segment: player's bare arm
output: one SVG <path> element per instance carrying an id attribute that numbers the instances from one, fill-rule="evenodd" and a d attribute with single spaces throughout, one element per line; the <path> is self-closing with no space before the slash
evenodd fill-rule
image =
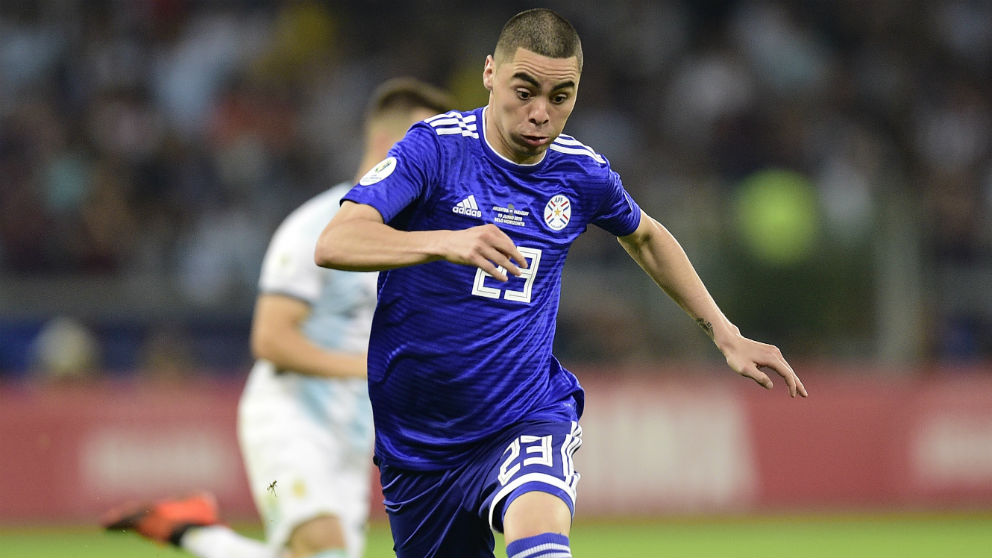
<path id="1" fill-rule="evenodd" d="M 640 224 L 633 233 L 618 239 L 622 246 L 656 283 L 689 315 L 703 328 L 726 358 L 729 366 L 740 375 L 750 378 L 767 389 L 773 388 L 773 382 L 762 369 L 771 369 L 786 381 L 791 396 L 807 396 L 807 392 L 801 381 L 777 347 L 743 337 L 738 328 L 723 314 L 699 277 L 681 246 L 666 228 L 642 211 Z"/>
<path id="2" fill-rule="evenodd" d="M 385 224 L 380 213 L 371 206 L 345 201 L 335 216 L 320 235 L 315 252 L 315 262 L 318 266 L 353 271 L 378 271 L 442 260 L 477 267 L 502 281 L 508 280 L 507 273 L 518 276 L 527 265 L 526 260 L 508 236 L 495 225 L 489 224 L 462 230 L 416 231 L 401 231 Z"/>
<path id="3" fill-rule="evenodd" d="M 261 294 L 256 301 L 251 331 L 251 346 L 254 358 L 269 360 L 278 370 L 287 370 L 306 375 L 339 378 L 363 378 L 367 377 L 366 355 L 338 351 L 329 351 L 310 341 L 303 332 L 302 325 L 310 313 L 310 305 L 298 299 L 278 294 Z"/>

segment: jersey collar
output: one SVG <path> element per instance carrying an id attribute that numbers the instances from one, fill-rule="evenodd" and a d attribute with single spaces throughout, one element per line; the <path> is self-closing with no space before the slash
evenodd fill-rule
<path id="1" fill-rule="evenodd" d="M 520 164 L 512 161 L 499 153 L 490 145 L 486 136 L 486 123 L 485 116 L 488 106 L 485 106 L 478 109 L 478 118 L 481 122 L 482 133 L 480 135 L 481 142 L 483 149 L 491 160 L 498 165 L 504 168 L 518 172 L 530 173 L 538 170 L 543 167 L 548 158 L 548 152 L 550 148 L 544 152 L 542 159 L 536 163 L 528 164 Z"/>

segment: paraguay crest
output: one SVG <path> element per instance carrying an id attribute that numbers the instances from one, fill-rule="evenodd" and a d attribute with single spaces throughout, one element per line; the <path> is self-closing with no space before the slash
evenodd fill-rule
<path id="1" fill-rule="evenodd" d="M 571 207 L 570 200 L 562 194 L 558 194 L 551 198 L 546 205 L 544 212 L 544 218 L 545 222 L 552 230 L 559 231 L 565 228 L 570 220 L 571 216 Z"/>

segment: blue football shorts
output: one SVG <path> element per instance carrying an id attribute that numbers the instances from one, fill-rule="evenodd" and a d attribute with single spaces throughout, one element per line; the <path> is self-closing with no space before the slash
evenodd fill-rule
<path id="1" fill-rule="evenodd" d="M 581 428 L 575 420 L 523 422 L 481 445 L 464 464 L 440 471 L 413 471 L 380 464 L 380 478 L 397 557 L 494 557 L 494 530 L 503 532 L 503 512 L 513 500 L 526 492 L 539 491 L 558 496 L 568 505 L 573 515 L 577 484 L 581 476 L 574 470 L 573 455 L 582 443 Z"/>

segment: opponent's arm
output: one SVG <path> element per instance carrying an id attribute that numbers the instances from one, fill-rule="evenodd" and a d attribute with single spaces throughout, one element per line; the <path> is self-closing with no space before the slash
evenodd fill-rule
<path id="1" fill-rule="evenodd" d="M 289 370 L 306 375 L 343 378 L 365 378 L 367 374 L 366 355 L 324 349 L 310 341 L 302 332 L 302 325 L 310 312 L 310 305 L 300 300 L 279 294 L 262 294 L 257 298 L 251 329 L 251 346 L 254 357 L 269 361 L 279 370 Z"/>
<path id="2" fill-rule="evenodd" d="M 690 316 L 703 328 L 726 358 L 729 366 L 738 373 L 751 379 L 771 390 L 773 382 L 760 368 L 770 368 L 786 380 L 791 397 L 808 395 L 806 389 L 777 347 L 749 339 L 741 335 L 740 331 L 721 311 L 697 274 L 681 246 L 670 232 L 653 218 L 642 212 L 639 226 L 632 234 L 617 238 L 622 246 L 649 276 Z"/>
<path id="3" fill-rule="evenodd" d="M 506 281 L 507 276 L 496 269 L 500 265 L 512 275 L 520 275 L 520 268 L 527 268 L 526 260 L 508 236 L 495 225 L 489 224 L 462 230 L 402 231 L 385 224 L 381 215 L 374 207 L 346 200 L 319 236 L 313 259 L 318 266 L 351 271 L 378 271 L 442 260 L 480 268 L 499 280 Z"/>

